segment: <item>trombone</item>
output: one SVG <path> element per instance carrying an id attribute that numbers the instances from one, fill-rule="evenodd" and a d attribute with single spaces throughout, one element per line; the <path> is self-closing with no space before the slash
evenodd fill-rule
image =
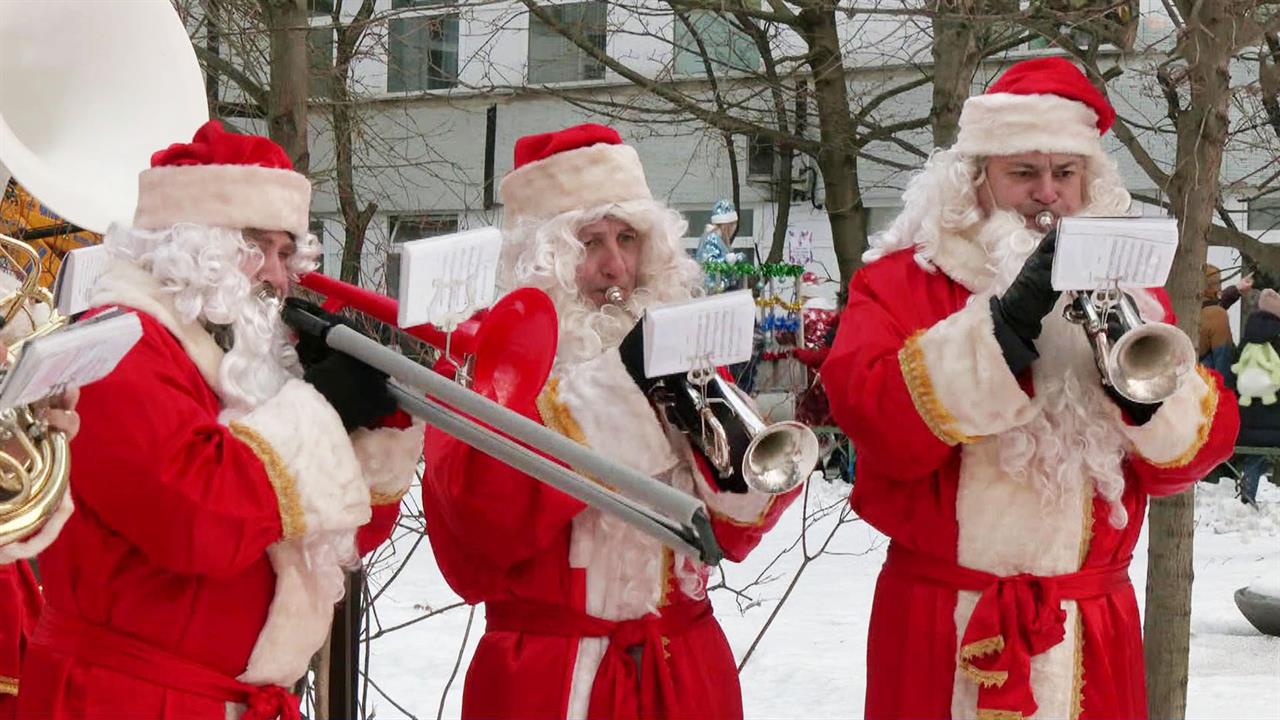
<path id="1" fill-rule="evenodd" d="M 285 321 L 299 332 L 322 338 L 325 344 L 389 375 L 388 390 L 403 410 L 489 455 L 581 501 L 613 515 L 677 551 L 714 566 L 724 557 L 714 535 L 706 507 L 700 500 L 630 468 L 619 465 L 482 395 L 429 369 L 343 325 L 331 323 L 298 307 L 284 308 Z M 344 283 L 312 273 L 300 281 L 304 288 L 323 284 L 331 292 Z M 394 301 L 378 295 L 380 312 L 368 313 L 383 322 L 387 308 L 394 308 Z M 373 294 L 355 287 L 358 292 L 344 299 L 360 310 L 358 296 Z M 607 478 L 614 491 L 588 477 Z M 503 318 L 501 302 L 488 312 Z M 473 337 L 501 334 L 481 328 Z M 475 358 L 476 366 L 493 361 L 478 354 Z M 404 331 L 423 338 L 418 328 L 408 328 Z M 528 291 L 539 294 L 549 307 L 549 298 L 535 290 Z M 564 466 L 549 458 L 556 458 L 577 471 Z M 499 347 L 491 341 L 488 348 Z"/>

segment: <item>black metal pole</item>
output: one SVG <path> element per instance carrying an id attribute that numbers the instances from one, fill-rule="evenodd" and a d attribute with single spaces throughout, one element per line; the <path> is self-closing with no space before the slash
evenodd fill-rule
<path id="1" fill-rule="evenodd" d="M 336 606 L 334 619 L 331 631 L 329 673 L 328 718 L 332 720 L 356 720 L 360 717 L 358 698 L 358 678 L 360 642 L 362 619 L 362 594 L 364 582 L 364 573 L 362 568 L 347 573 L 345 578 L 346 590 L 344 597 Z"/>

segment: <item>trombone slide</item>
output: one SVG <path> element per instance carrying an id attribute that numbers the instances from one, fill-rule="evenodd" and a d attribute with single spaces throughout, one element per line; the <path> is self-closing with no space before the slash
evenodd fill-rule
<path id="1" fill-rule="evenodd" d="M 322 332 L 327 345 L 384 372 L 395 381 L 388 386 L 403 409 L 459 439 L 572 496 L 617 517 L 681 553 L 696 557 L 710 566 L 718 563 L 724 556 L 714 536 L 705 504 L 693 497 L 634 470 L 611 461 L 537 423 L 455 383 L 347 327 L 338 324 Z M 293 309 L 287 311 L 291 324 L 315 328 L 324 322 L 306 313 Z M 589 476 L 605 478 L 622 493 L 613 491 L 543 456 L 539 452 L 559 459 Z M 461 416 L 475 417 L 498 432 Z M 424 393 L 428 398 L 417 397 L 412 391 Z"/>

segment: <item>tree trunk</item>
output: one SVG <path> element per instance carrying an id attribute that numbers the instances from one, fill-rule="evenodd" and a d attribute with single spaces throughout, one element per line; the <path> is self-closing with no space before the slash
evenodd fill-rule
<path id="1" fill-rule="evenodd" d="M 825 202 L 842 285 L 846 285 L 861 263 L 861 256 L 867 245 L 866 220 L 858 183 L 857 149 L 850 119 L 848 95 L 834 10 L 829 7 L 811 8 L 801 11 L 797 29 L 801 31 L 810 50 L 807 60 L 813 76 L 815 101 L 821 146 L 817 156 L 817 163 L 822 174 L 825 192 Z"/>
<path id="2" fill-rule="evenodd" d="M 270 72 L 269 105 L 267 109 L 268 135 L 285 149 L 298 172 L 305 174 L 309 171 L 309 157 L 307 127 L 307 104 L 309 89 L 309 74 L 307 37 L 309 29 L 307 5 L 306 0 L 261 0 L 269 34 L 270 50 Z"/>
<path id="3" fill-rule="evenodd" d="M 1196 13 L 1190 17 L 1176 51 L 1186 61 L 1191 98 L 1177 117 L 1177 153 L 1169 191 L 1179 223 L 1179 250 L 1168 285 L 1180 326 L 1191 337 L 1197 337 L 1200 291 L 1206 254 L 1206 239 L 1220 194 L 1220 168 L 1228 131 L 1229 63 L 1235 49 L 1231 44 L 1237 36 L 1234 15 L 1241 10 L 1239 2 L 1220 1 L 1207 3 L 1195 2 Z M 1189 655 L 1194 519 L 1194 492 L 1153 501 L 1150 514 L 1149 551 L 1144 632 L 1149 715 L 1154 718 L 1178 719 L 1185 716 Z"/>
<path id="4" fill-rule="evenodd" d="M 778 148 L 778 153 L 776 182 L 772 185 L 774 189 L 774 199 L 776 211 L 774 231 L 766 263 L 782 263 L 785 249 L 786 235 L 791 207 L 792 190 L 794 182 L 791 174 L 795 153 L 793 149 L 784 146 Z"/>
<path id="5" fill-rule="evenodd" d="M 954 144 L 958 130 L 958 120 L 965 100 L 969 97 L 973 79 L 982 54 L 978 50 L 977 29 L 975 23 L 961 14 L 972 7 L 972 0 L 933 0 L 933 40 L 932 51 L 934 72 L 931 120 L 934 146 L 946 148 Z"/>
<path id="6" fill-rule="evenodd" d="M 339 277 L 342 281 L 355 285 L 359 284 L 363 251 L 368 227 L 378 207 L 376 203 L 369 201 L 362 210 L 356 191 L 354 177 L 354 129 L 357 121 L 355 105 L 348 83 L 348 72 L 356 50 L 374 8 L 373 0 L 364 0 L 351 22 L 337 28 L 335 42 L 335 59 L 330 88 L 335 151 L 336 192 L 344 227 L 344 239 Z"/>

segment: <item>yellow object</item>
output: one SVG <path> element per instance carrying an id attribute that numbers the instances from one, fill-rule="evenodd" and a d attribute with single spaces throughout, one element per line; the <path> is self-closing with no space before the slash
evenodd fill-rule
<path id="1" fill-rule="evenodd" d="M 63 220 L 26 191 L 16 180 L 11 180 L 0 198 L 0 233 L 25 242 L 35 250 L 40 258 L 39 286 L 46 288 L 51 288 L 63 258 L 69 250 L 101 243 L 102 239 L 98 234 L 82 230 L 31 240 L 23 239 L 28 234 L 63 224 Z"/>

